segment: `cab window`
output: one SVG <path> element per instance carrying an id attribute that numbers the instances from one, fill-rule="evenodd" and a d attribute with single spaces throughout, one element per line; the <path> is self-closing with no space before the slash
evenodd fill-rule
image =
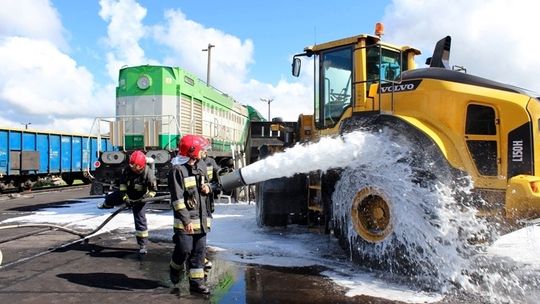
<path id="1" fill-rule="evenodd" d="M 407 67 L 402 65 L 402 53 L 397 50 L 381 49 L 380 45 L 374 45 L 367 48 L 366 59 L 366 74 L 368 85 L 374 82 L 390 82 L 399 81 L 402 70 L 406 70 Z"/>
<path id="2" fill-rule="evenodd" d="M 466 129 L 466 134 L 489 135 L 496 135 L 495 112 L 493 108 L 480 105 L 472 104 L 468 106 L 467 112 Z"/>
<path id="3" fill-rule="evenodd" d="M 477 104 L 470 104 L 467 108 L 467 113 L 465 125 L 466 140 L 467 146 L 477 169 L 480 174 L 486 176 L 496 176 L 498 173 L 498 141 L 495 109 L 491 107 Z"/>
<path id="4" fill-rule="evenodd" d="M 320 63 L 321 88 L 320 103 L 322 105 L 319 109 L 324 127 L 330 127 L 336 124 L 347 107 L 351 105 L 353 93 L 352 83 L 353 51 L 352 47 L 346 47 L 325 52 L 321 54 Z"/>

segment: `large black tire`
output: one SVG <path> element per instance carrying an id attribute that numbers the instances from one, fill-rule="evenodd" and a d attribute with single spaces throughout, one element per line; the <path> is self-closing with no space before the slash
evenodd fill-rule
<path id="1" fill-rule="evenodd" d="M 335 234 L 343 248 L 350 252 L 351 258 L 360 265 L 400 274 L 405 278 L 425 287 L 437 289 L 460 276 L 468 257 L 474 253 L 475 249 L 466 239 L 470 232 L 477 232 L 485 228 L 483 222 L 475 218 L 475 213 L 464 201 L 464 185 L 468 184 L 469 179 L 463 177 L 461 173 L 451 168 L 436 145 L 426 136 L 411 126 L 397 119 L 371 121 L 377 128 L 367 128 L 366 134 L 375 135 L 376 142 L 367 144 L 373 147 L 382 147 L 376 154 L 380 159 L 364 159 L 343 170 L 332 194 L 332 222 Z"/>
<path id="2" fill-rule="evenodd" d="M 259 183 L 257 186 L 256 205 L 257 203 L 256 214 L 257 222 L 259 226 L 285 226 L 290 223 L 293 224 L 305 224 L 307 220 L 307 199 L 306 176 L 303 174 L 298 174 L 289 178 L 281 178 L 273 179 Z"/>

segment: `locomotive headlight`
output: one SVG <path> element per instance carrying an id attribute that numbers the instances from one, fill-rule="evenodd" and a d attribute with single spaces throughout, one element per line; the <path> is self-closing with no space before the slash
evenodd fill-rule
<path id="1" fill-rule="evenodd" d="M 148 75 L 144 74 L 139 77 L 137 81 L 137 86 L 142 90 L 144 90 L 151 86 L 151 77 Z"/>
<path id="2" fill-rule="evenodd" d="M 119 151 L 108 151 L 102 153 L 101 158 L 104 164 L 121 164 L 126 158 L 125 154 Z"/>
<path id="3" fill-rule="evenodd" d="M 146 156 L 151 158 L 154 159 L 155 163 L 158 164 L 163 164 L 167 162 L 171 159 L 169 152 L 165 150 L 151 150 L 153 151 L 148 151 L 146 154 Z"/>

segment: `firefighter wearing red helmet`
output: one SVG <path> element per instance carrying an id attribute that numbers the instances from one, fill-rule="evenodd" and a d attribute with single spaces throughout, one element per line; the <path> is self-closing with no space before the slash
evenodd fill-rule
<path id="1" fill-rule="evenodd" d="M 184 135 L 178 144 L 179 155 L 172 161 L 173 165 L 168 177 L 168 182 L 174 216 L 174 232 L 173 241 L 175 246 L 170 263 L 170 279 L 173 284 L 178 284 L 186 271 L 186 265 L 189 270 L 189 283 L 191 291 L 206 294 L 211 293 L 204 281 L 204 261 L 206 254 L 206 236 L 210 229 L 211 219 L 207 210 L 209 196 L 212 195 L 212 187 L 209 183 L 205 165 L 201 162 L 206 142 L 202 137 L 195 135 Z"/>
<path id="2" fill-rule="evenodd" d="M 148 233 L 146 215 L 146 211 L 147 203 L 139 202 L 142 199 L 154 197 L 156 193 L 156 179 L 153 169 L 147 163 L 146 155 L 141 151 L 136 150 L 130 155 L 129 164 L 123 170 L 119 180 L 119 189 L 107 195 L 104 201 L 97 207 L 101 209 L 108 209 L 125 203 L 131 205 L 134 218 L 136 239 L 139 246 L 139 254 L 147 254 L 147 246 Z"/>

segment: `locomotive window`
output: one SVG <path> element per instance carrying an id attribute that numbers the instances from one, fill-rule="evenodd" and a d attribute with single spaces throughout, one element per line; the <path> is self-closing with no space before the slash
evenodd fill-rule
<path id="1" fill-rule="evenodd" d="M 468 148 L 472 156 L 477 169 L 481 175 L 492 176 L 496 176 L 498 168 L 497 167 L 497 142 L 488 140 L 468 140 L 467 143 Z"/>
<path id="2" fill-rule="evenodd" d="M 470 104 L 467 109 L 466 128 L 466 134 L 487 135 L 496 135 L 496 128 L 495 121 L 496 123 L 495 110 L 491 107 L 474 104 Z"/>

